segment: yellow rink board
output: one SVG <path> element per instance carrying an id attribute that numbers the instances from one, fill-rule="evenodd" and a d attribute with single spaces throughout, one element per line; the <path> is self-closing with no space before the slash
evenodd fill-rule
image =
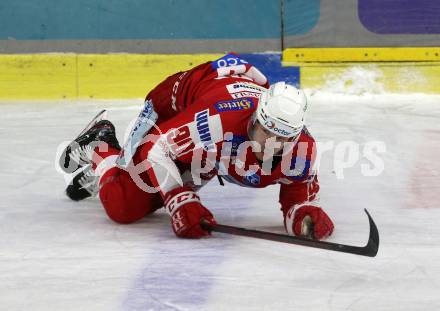
<path id="1" fill-rule="evenodd" d="M 354 48 L 288 48 L 283 51 L 283 61 L 288 62 L 296 62 L 300 63 L 311 62 L 396 62 L 415 62 L 440 61 L 440 47 L 358 47 Z"/>
<path id="2" fill-rule="evenodd" d="M 412 93 L 440 94 L 440 62 L 410 62 L 402 63 L 334 63 L 301 64 L 300 73 L 301 88 L 322 89 L 331 90 L 334 85 L 344 85 L 342 89 L 338 89 L 339 92 L 348 92 L 352 91 L 353 87 L 360 84 L 365 84 L 365 92 Z"/>
<path id="3" fill-rule="evenodd" d="M 364 73 L 367 80 L 374 76 L 375 81 L 368 82 L 376 87 L 381 87 L 383 92 L 412 93 L 425 93 L 440 94 L 440 47 L 359 47 L 355 48 L 288 48 L 283 51 L 283 66 L 300 66 L 301 87 L 313 89 L 327 88 L 338 81 L 347 84 L 347 90 L 352 83 L 359 83 L 363 76 L 355 76 Z"/>
<path id="4" fill-rule="evenodd" d="M 181 70 L 186 70 L 198 64 L 220 58 L 224 54 L 185 54 L 175 55 L 153 54 L 20 54 L 18 55 L 0 55 L 0 99 L 83 99 L 142 98 L 155 86 L 167 76 Z M 369 72 L 374 72 L 377 84 L 381 86 L 385 92 L 419 92 L 440 94 L 440 62 L 434 61 L 389 62 L 306 62 L 290 61 L 284 57 L 283 64 L 301 66 L 301 86 L 305 88 L 324 88 L 334 81 L 340 79 L 350 87 L 350 72 L 355 68 Z"/>
<path id="5" fill-rule="evenodd" d="M 76 65 L 77 57 L 72 54 L 65 54 L 57 55 L 53 54 L 43 55 L 31 55 L 0 55 L 0 98 L 5 99 L 25 99 L 74 98 L 76 93 L 76 88 L 77 74 Z"/>
<path id="6" fill-rule="evenodd" d="M 166 77 L 178 71 L 186 70 L 194 66 L 224 56 L 220 54 L 201 54 L 193 55 L 189 54 L 169 55 L 141 54 L 20 54 L 16 55 L 0 55 L 0 99 L 66 99 L 89 98 L 105 99 L 118 98 L 142 98 L 155 86 Z"/>

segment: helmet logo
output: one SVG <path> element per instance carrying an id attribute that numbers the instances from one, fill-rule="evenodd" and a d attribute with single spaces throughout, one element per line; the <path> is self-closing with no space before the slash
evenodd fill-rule
<path id="1" fill-rule="evenodd" d="M 281 135 L 286 136 L 288 136 L 290 133 L 282 129 L 275 127 L 274 126 L 273 130 Z"/>
<path id="2" fill-rule="evenodd" d="M 278 127 L 276 127 L 274 122 L 269 120 L 266 120 L 264 124 L 264 126 L 268 129 L 269 129 L 278 134 L 285 136 L 289 136 L 290 134 L 289 132 L 285 130 Z"/>
<path id="3" fill-rule="evenodd" d="M 274 122 L 268 120 L 266 121 L 265 122 L 265 126 L 269 129 L 273 129 L 275 126 Z"/>

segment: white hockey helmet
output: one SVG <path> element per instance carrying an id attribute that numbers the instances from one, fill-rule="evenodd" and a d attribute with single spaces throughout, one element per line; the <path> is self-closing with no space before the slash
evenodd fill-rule
<path id="1" fill-rule="evenodd" d="M 261 125 L 270 132 L 279 136 L 292 138 L 297 136 L 302 130 L 304 125 L 305 115 L 307 108 L 307 99 L 305 93 L 301 90 L 284 82 L 277 82 L 270 87 L 267 91 L 263 93 L 260 99 L 258 107 L 256 111 L 256 118 Z"/>

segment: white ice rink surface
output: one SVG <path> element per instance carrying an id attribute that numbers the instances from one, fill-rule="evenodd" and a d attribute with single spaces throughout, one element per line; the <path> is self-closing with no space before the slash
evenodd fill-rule
<path id="1" fill-rule="evenodd" d="M 381 242 L 378 257 L 370 258 L 272 242 L 215 234 L 211 238 L 199 240 L 176 239 L 170 227 L 168 216 L 161 211 L 133 225 L 118 225 L 108 220 L 97 198 L 73 203 L 64 194 L 64 179 L 55 169 L 55 154 L 59 143 L 73 138 L 100 109 L 107 108 L 121 140 L 128 124 L 138 113 L 142 100 L 125 101 L 0 103 L 0 310 L 313 310 L 440 310 L 440 207 L 438 202 L 440 171 L 440 97 L 421 95 L 372 95 L 352 96 L 318 93 L 313 96 L 308 122 L 311 132 L 319 142 L 334 141 L 335 146 L 348 139 L 360 144 L 360 158 L 353 167 L 343 171 L 344 179 L 337 179 L 334 165 L 335 149 L 324 153 L 320 173 L 322 205 L 334 220 L 336 229 L 329 241 L 363 245 L 368 237 L 368 220 L 362 209 L 368 208 L 379 229 Z M 230 185 L 221 188 L 214 180 L 200 194 L 220 223 L 282 232 L 282 217 L 277 201 L 277 187 L 256 190 Z M 362 157 L 363 148 L 368 141 L 384 141 L 387 151 L 380 154 L 384 162 L 384 172 L 376 177 L 362 176 L 361 165 L 371 163 Z"/>

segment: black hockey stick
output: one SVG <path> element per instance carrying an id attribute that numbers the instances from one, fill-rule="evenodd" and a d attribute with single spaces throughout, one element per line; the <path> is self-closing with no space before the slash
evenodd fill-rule
<path id="1" fill-rule="evenodd" d="M 372 218 L 365 208 L 365 213 L 368 215 L 370 230 L 368 243 L 363 247 L 347 245 L 329 242 L 314 240 L 302 237 L 292 236 L 288 235 L 255 230 L 218 224 L 212 225 L 202 220 L 201 224 L 202 228 L 210 232 L 212 231 L 241 236 L 244 236 L 273 241 L 305 246 L 310 247 L 323 249 L 371 257 L 375 257 L 378 251 L 379 245 L 379 235 L 378 230 Z"/>

